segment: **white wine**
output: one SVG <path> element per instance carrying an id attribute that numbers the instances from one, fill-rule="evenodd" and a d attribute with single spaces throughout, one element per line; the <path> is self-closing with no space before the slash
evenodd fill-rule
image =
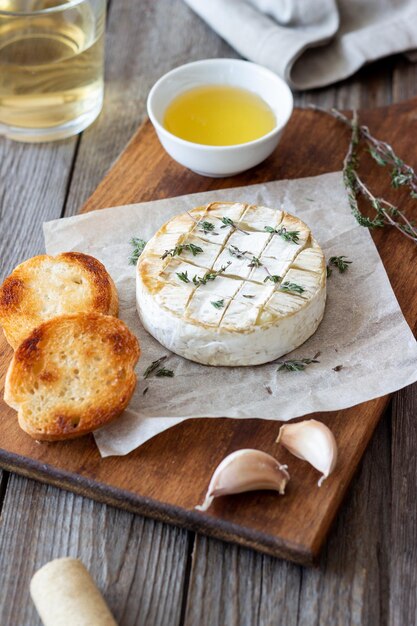
<path id="1" fill-rule="evenodd" d="M 86 127 L 98 115 L 102 105 L 103 83 L 104 5 L 98 20 L 89 2 L 84 1 L 74 6 L 71 0 L 59 3 L 69 8 L 49 12 L 45 10 L 27 15 L 21 14 L 10 17 L 1 12 L 2 4 L 0 0 L 0 125 L 6 128 L 6 134 L 15 138 L 32 141 L 53 139 L 73 134 Z M 51 0 L 36 1 L 36 6 L 44 9 L 51 5 Z M 15 2 L 20 4 L 19 0 L 3 0 L 9 6 Z"/>

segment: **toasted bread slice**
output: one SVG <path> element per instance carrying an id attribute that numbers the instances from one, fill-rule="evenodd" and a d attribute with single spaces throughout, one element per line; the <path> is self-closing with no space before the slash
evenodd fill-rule
<path id="1" fill-rule="evenodd" d="M 122 321 L 115 317 L 94 313 L 78 313 L 53 318 L 37 327 L 20 345 L 14 355 L 7 372 L 4 398 L 7 404 L 18 411 L 19 426 L 36 440 L 51 441 L 69 439 L 86 434 L 102 426 L 120 414 L 128 404 L 136 385 L 136 377 L 134 370 L 140 351 L 137 339 Z"/>
<path id="2" fill-rule="evenodd" d="M 116 288 L 104 265 L 92 256 L 76 252 L 67 252 L 56 256 L 40 255 L 21 263 L 4 282 L 0 289 L 0 321 L 7 340 L 14 349 L 29 335 L 32 330 L 43 322 L 58 315 L 81 312 L 95 312 L 112 315 L 118 315 L 118 298 Z"/>

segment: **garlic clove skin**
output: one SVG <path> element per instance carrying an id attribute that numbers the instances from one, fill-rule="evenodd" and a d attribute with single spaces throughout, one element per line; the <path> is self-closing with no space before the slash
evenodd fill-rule
<path id="1" fill-rule="evenodd" d="M 308 462 L 316 469 L 323 474 L 318 483 L 319 488 L 333 470 L 337 461 L 337 445 L 333 433 L 325 424 L 313 419 L 296 423 L 284 424 L 280 429 L 278 437 L 276 441 L 281 444 L 297 457 Z"/>
<path id="2" fill-rule="evenodd" d="M 242 449 L 232 453 L 223 459 L 214 472 L 211 479 L 204 502 L 194 508 L 205 512 L 210 506 L 215 498 L 219 496 L 239 493 L 256 490 L 275 490 L 283 495 L 290 477 L 287 471 L 287 466 L 281 464 L 271 455 L 256 449 Z"/>

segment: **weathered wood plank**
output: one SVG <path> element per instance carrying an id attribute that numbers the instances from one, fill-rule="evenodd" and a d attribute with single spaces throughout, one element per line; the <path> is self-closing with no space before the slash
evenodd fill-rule
<path id="1" fill-rule="evenodd" d="M 35 570 L 51 559 L 63 556 L 74 556 L 82 559 L 102 591 L 120 626 L 172 626 L 179 622 L 186 561 L 180 557 L 187 552 L 188 536 L 186 531 L 135 516 L 69 493 L 12 475 L 7 490 L 0 534 L 0 623 L 4 626 L 38 624 L 36 613 L 29 597 L 29 582 Z"/>
<path id="2" fill-rule="evenodd" d="M 417 458 L 416 453 L 417 431 L 417 384 L 398 393 L 393 402 L 392 420 L 391 495 L 391 533 L 389 551 L 390 596 L 389 603 L 390 626 L 398 626 L 417 623 L 417 513 L 416 504 L 417 482 Z"/>
<path id="3" fill-rule="evenodd" d="M 28 145 L 15 143 L 3 138 L 0 142 L 0 282 L 18 262 L 44 250 L 41 222 L 60 217 L 62 208 L 67 191 L 71 166 L 77 139 L 70 139 L 62 142 L 51 144 Z"/>

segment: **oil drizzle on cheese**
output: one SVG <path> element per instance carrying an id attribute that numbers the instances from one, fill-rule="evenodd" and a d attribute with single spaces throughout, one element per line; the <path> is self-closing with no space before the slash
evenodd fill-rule
<path id="1" fill-rule="evenodd" d="M 245 143 L 259 138 L 270 132 L 276 125 L 275 115 L 266 102 L 256 94 L 246 89 L 224 85 L 206 85 L 189 90 L 182 93 L 171 101 L 166 110 L 164 118 L 164 126 L 171 133 L 183 139 L 196 143 L 221 146 L 233 145 Z"/>

